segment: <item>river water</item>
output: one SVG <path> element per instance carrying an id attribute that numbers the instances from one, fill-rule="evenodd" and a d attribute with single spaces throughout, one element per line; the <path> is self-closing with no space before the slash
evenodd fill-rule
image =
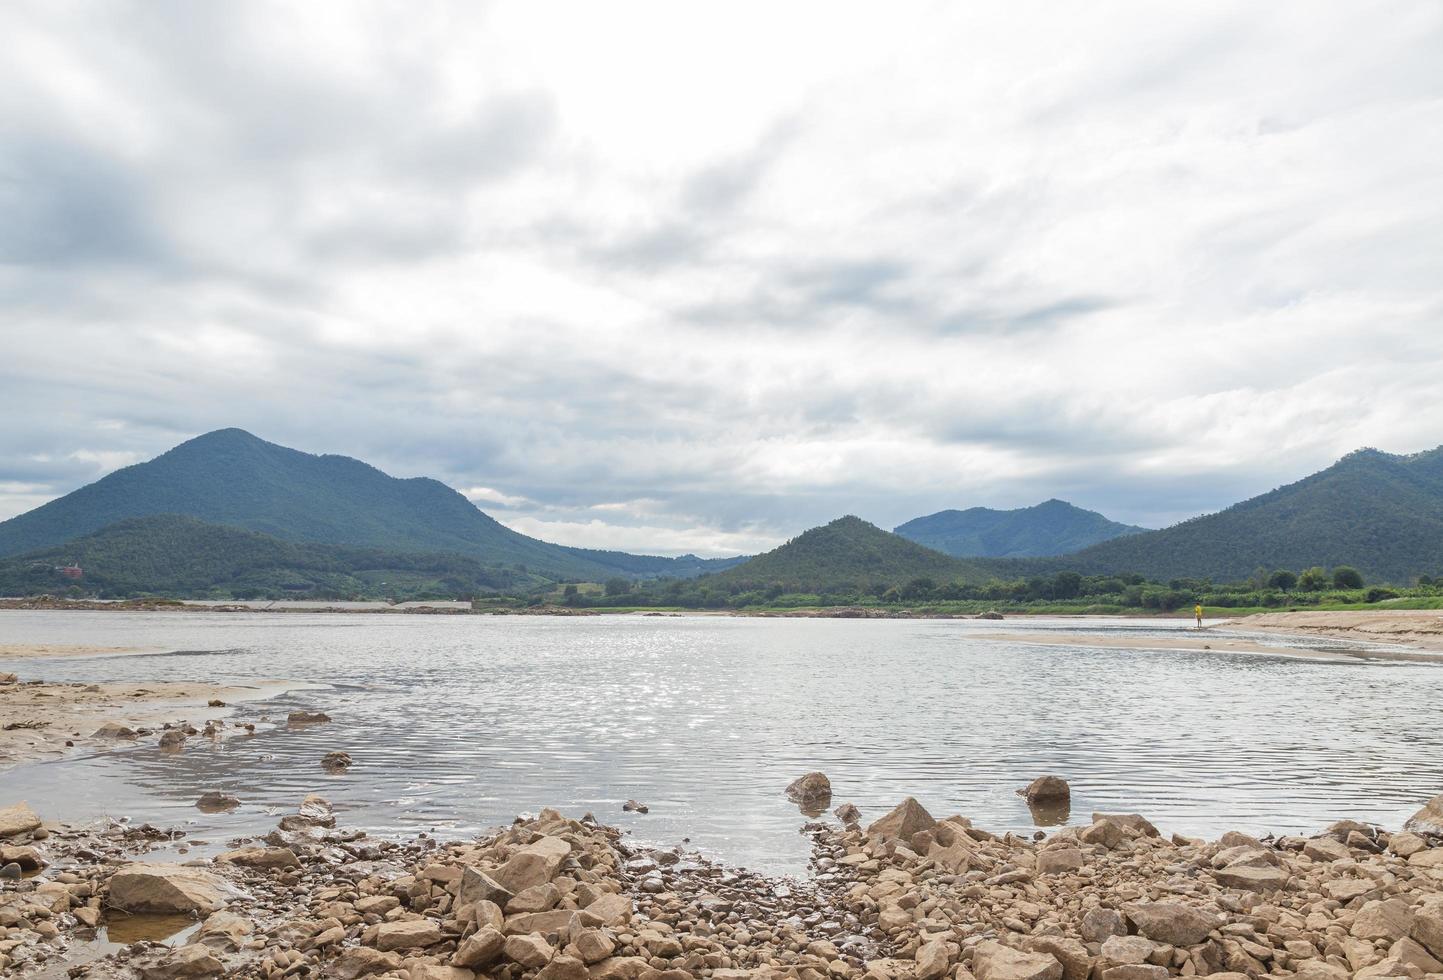
<path id="1" fill-rule="evenodd" d="M 178 756 L 145 746 L 20 767 L 0 774 L 0 805 L 21 798 L 53 817 L 127 816 L 218 840 L 264 831 L 310 791 L 334 802 L 344 823 L 386 835 L 433 830 L 450 837 L 490 827 L 547 804 L 628 827 L 641 840 L 692 845 L 727 860 L 770 872 L 804 868 L 808 841 L 797 832 L 805 818 L 781 791 L 792 778 L 814 769 L 830 775 L 837 803 L 855 802 L 869 821 L 910 794 L 938 815 L 961 813 L 992 830 L 1033 830 L 1034 817 L 1014 791 L 1041 773 L 1057 773 L 1072 782 L 1072 822 L 1086 822 L 1092 809 L 1142 812 L 1166 831 L 1215 836 L 1226 830 L 1308 832 L 1346 815 L 1394 826 L 1443 787 L 1443 669 L 1431 664 L 1315 660 L 1256 654 L 1033 645 L 980 633 L 1076 630 L 1120 638 L 1175 635 L 1191 623 L 1151 620 L 910 621 L 611 616 L 577 618 L 277 613 L 0 612 L 0 643 L 159 648 L 166 653 L 3 662 L 26 678 L 95 681 L 293 678 L 317 686 L 242 708 L 238 718 L 280 718 L 296 707 L 324 709 L 334 722 L 298 730 L 278 726 L 211 746 L 197 738 Z M 216 788 L 244 801 L 233 814 L 202 814 L 193 801 Z M 326 775 L 318 762 L 331 749 L 349 752 L 356 764 L 345 776 Z M 649 804 L 648 816 L 621 812 L 629 797 Z"/>

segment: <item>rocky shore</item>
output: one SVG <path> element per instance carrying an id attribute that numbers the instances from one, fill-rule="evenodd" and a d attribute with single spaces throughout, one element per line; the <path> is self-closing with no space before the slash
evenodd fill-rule
<path id="1" fill-rule="evenodd" d="M 0 972 L 16 976 L 165 980 L 188 977 L 395 977 L 407 980 L 664 980 L 790 977 L 799 980 L 1163 980 L 1172 976 L 1269 977 L 1321 980 L 1443 977 L 1443 795 L 1433 800 L 1399 832 L 1343 820 L 1310 837 L 1255 838 L 1235 832 L 1212 842 L 1163 834 L 1137 814 L 1094 814 L 1091 823 L 1028 837 L 990 834 L 959 815 L 938 820 L 911 798 L 865 826 L 854 806 L 836 808 L 842 823 L 804 824 L 813 841 L 812 874 L 804 880 L 772 879 L 722 867 L 679 848 L 642 848 L 588 814 L 577 820 L 547 809 L 479 839 L 443 842 L 425 834 L 395 842 L 340 828 L 327 801 L 312 795 L 263 839 L 235 840 L 223 852 L 195 860 L 182 832 L 113 823 L 88 829 L 45 824 L 22 802 L 0 809 Z M 165 944 L 144 939 L 122 944 L 116 936 L 148 920 L 181 930 Z M 825 778 L 813 773 L 791 787 L 795 799 L 825 799 Z M 1048 778 L 1028 788 L 1029 802 L 1066 792 L 1065 782 Z"/>

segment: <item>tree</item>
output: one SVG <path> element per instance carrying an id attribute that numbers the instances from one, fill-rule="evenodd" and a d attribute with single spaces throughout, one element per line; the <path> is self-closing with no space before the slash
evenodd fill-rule
<path id="1" fill-rule="evenodd" d="M 1358 589 L 1363 587 L 1364 579 L 1360 572 L 1355 568 L 1345 565 L 1336 567 L 1333 571 L 1333 587 L 1340 589 Z"/>
<path id="2" fill-rule="evenodd" d="M 616 577 L 607 580 L 604 585 L 605 596 L 612 597 L 624 595 L 630 592 L 631 586 L 627 579 Z"/>
<path id="3" fill-rule="evenodd" d="M 1053 579 L 1052 590 L 1055 599 L 1069 599 L 1074 598 L 1081 594 L 1082 588 L 1082 577 L 1078 572 L 1064 571 L 1056 574 Z"/>
<path id="4" fill-rule="evenodd" d="M 1320 591 L 1328 586 L 1331 580 L 1324 568 L 1315 566 L 1305 570 L 1299 575 L 1297 584 L 1303 591 Z"/>
<path id="5" fill-rule="evenodd" d="M 1273 572 L 1267 581 L 1267 585 L 1272 588 L 1287 591 L 1293 589 L 1298 583 L 1298 576 L 1290 570 L 1280 569 Z"/>

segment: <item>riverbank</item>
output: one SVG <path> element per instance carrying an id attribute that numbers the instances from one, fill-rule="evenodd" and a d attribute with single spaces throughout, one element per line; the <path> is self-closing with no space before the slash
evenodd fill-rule
<path id="1" fill-rule="evenodd" d="M 244 685 L 180 681 L 153 681 L 97 684 L 26 681 L 13 673 L 0 673 L 0 771 L 25 763 L 60 757 L 72 751 L 122 748 L 160 739 L 166 730 L 196 733 L 206 729 L 217 738 L 229 734 L 224 723 L 237 703 L 263 700 L 306 685 L 277 680 Z M 0 656 L 0 664 L 10 658 Z"/>
<path id="2" fill-rule="evenodd" d="M 1140 815 L 1095 813 L 1090 823 L 1028 838 L 990 833 L 960 815 L 938 820 L 911 798 L 867 823 L 847 804 L 836 809 L 844 824 L 805 823 L 813 844 L 811 876 L 778 880 L 720 866 L 680 847 L 643 847 L 588 814 L 576 820 L 549 809 L 476 839 L 443 842 L 425 834 L 394 842 L 339 828 L 330 804 L 311 795 L 262 839 L 231 841 L 221 853 L 203 857 L 182 830 L 43 823 L 21 804 L 0 811 L 4 856 L 32 877 L 0 881 L 0 972 L 31 977 L 105 978 L 383 976 L 423 980 L 653 980 L 773 978 L 907 980 L 1153 980 L 1191 976 L 1359 980 L 1443 973 L 1443 797 L 1434 800 L 1401 831 L 1341 820 L 1312 837 L 1254 838 L 1234 831 L 1213 842 L 1162 834 Z"/>
<path id="3" fill-rule="evenodd" d="M 1429 610 L 1379 610 L 1373 611 L 1294 611 L 1259 614 L 1229 622 L 1228 627 L 1272 633 L 1319 636 L 1368 643 L 1386 642 L 1443 652 L 1443 611 Z"/>

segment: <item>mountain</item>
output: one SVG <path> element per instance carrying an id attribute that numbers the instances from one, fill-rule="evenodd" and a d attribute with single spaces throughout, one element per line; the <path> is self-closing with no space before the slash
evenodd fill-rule
<path id="1" fill-rule="evenodd" d="M 1057 566 L 1090 573 L 1138 573 L 1159 581 L 1187 577 L 1231 581 L 1242 580 L 1258 569 L 1354 566 L 1371 582 L 1408 583 L 1414 576 L 1443 572 L 1443 447 L 1405 457 L 1364 448 L 1348 455 L 1330 467 L 1287 486 L 1169 528 L 1113 539 L 1059 560 Z"/>
<path id="2" fill-rule="evenodd" d="M 823 592 L 878 585 L 900 585 L 916 578 L 930 578 L 939 583 L 958 580 L 981 581 L 991 577 L 982 567 L 929 549 L 853 516 L 844 516 L 826 525 L 809 530 L 781 546 L 717 574 L 711 581 L 752 585 L 761 588 L 780 583 L 788 592 Z"/>
<path id="3" fill-rule="evenodd" d="M 530 584 L 528 576 L 511 568 L 489 568 L 473 559 L 455 555 L 387 552 L 377 549 L 285 541 L 271 536 L 174 515 L 158 515 L 124 520 L 52 548 L 0 560 L 0 595 L 59 593 L 74 585 L 103 596 L 162 594 L 167 596 L 239 598 L 320 595 L 331 597 L 441 595 L 461 597 Z M 72 581 L 61 569 L 77 565 L 83 577 Z"/>
<path id="4" fill-rule="evenodd" d="M 909 521 L 895 528 L 894 533 L 933 549 L 958 557 L 1038 557 L 1068 554 L 1113 538 L 1142 532 L 1146 529 L 1112 521 L 1098 513 L 1080 508 L 1061 500 L 1051 499 L 1034 506 L 1011 510 L 1000 510 L 978 507 L 961 510 L 946 510 Z"/>
<path id="5" fill-rule="evenodd" d="M 488 565 L 511 564 L 554 578 L 597 580 L 613 577 L 686 576 L 726 565 L 693 558 L 677 559 L 568 548 L 534 539 L 501 525 L 456 491 L 431 478 L 396 479 L 357 459 L 334 455 L 313 455 L 267 442 L 234 427 L 196 437 L 147 462 L 127 467 L 29 512 L 0 523 L 0 557 L 52 547 L 130 517 L 169 514 L 189 516 L 205 522 L 247 529 L 285 540 L 429 553 L 462 554 Z"/>

